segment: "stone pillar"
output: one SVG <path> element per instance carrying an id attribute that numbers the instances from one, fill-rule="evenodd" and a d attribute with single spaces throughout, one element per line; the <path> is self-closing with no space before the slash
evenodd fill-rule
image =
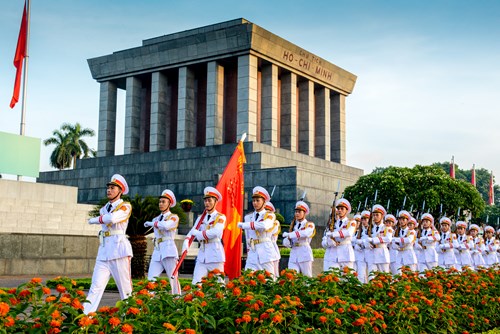
<path id="1" fill-rule="evenodd" d="M 195 147 L 195 89 L 195 79 L 193 70 L 187 67 L 180 67 L 179 70 L 178 97 L 178 107 L 177 148 Z"/>
<path id="2" fill-rule="evenodd" d="M 324 87 L 320 87 L 315 92 L 315 156 L 326 160 L 330 160 L 331 151 L 330 147 L 331 143 L 330 116 L 330 90 Z"/>
<path id="3" fill-rule="evenodd" d="M 243 133 L 247 133 L 247 141 L 257 141 L 257 57 L 249 54 L 238 57 L 237 84 L 237 124 L 236 131 L 237 137 L 233 140 L 238 141 L 241 137 Z"/>
<path id="4" fill-rule="evenodd" d="M 152 72 L 151 99 L 151 116 L 149 152 L 167 149 L 166 141 L 167 137 L 166 133 L 167 129 L 166 125 L 168 104 L 167 95 L 168 87 L 167 76 L 160 72 Z"/>
<path id="5" fill-rule="evenodd" d="M 276 147 L 278 146 L 278 67 L 273 64 L 269 64 L 262 67 L 262 86 L 261 131 L 261 138 L 260 142 Z"/>
<path id="6" fill-rule="evenodd" d="M 331 143 L 331 161 L 343 164 L 346 164 L 346 134 L 345 111 L 345 96 L 335 92 L 332 92 L 331 97 Z"/>
<path id="7" fill-rule="evenodd" d="M 224 97 L 224 67 L 220 65 L 217 62 L 213 61 L 207 64 L 207 98 L 206 107 L 207 111 L 206 128 L 206 146 L 223 144 L 223 119 Z"/>
<path id="8" fill-rule="evenodd" d="M 115 152 L 116 121 L 117 97 L 117 87 L 115 83 L 108 81 L 100 83 L 99 119 L 98 130 L 98 148 L 97 155 L 98 157 L 113 156 Z"/>
<path id="9" fill-rule="evenodd" d="M 301 153 L 314 156 L 314 83 L 309 80 L 305 79 L 299 83 L 299 130 L 298 137 L 299 135 L 298 151 Z"/>
<path id="10" fill-rule="evenodd" d="M 140 152 L 140 136 L 141 102 L 141 96 L 142 90 L 141 81 L 135 77 L 127 77 L 126 82 L 126 99 L 125 122 L 124 154 L 128 154 Z"/>
<path id="11" fill-rule="evenodd" d="M 289 72 L 281 75 L 281 102 L 280 147 L 295 152 L 297 151 L 297 88 L 297 76 L 293 73 Z"/>

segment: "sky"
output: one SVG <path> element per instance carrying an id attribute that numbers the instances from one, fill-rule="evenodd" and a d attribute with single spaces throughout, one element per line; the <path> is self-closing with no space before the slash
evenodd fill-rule
<path id="1" fill-rule="evenodd" d="M 99 84 L 91 77 L 87 59 L 142 45 L 142 40 L 238 18 L 244 18 L 356 75 L 357 81 L 353 91 L 346 99 L 347 164 L 370 173 L 375 167 L 427 165 L 436 162 L 450 161 L 452 156 L 460 169 L 485 168 L 500 176 L 500 133 L 497 129 L 500 117 L 500 1 L 426 0 L 289 1 L 233 1 L 153 0 L 149 1 L 103 0 L 33 0 L 31 4 L 31 22 L 27 97 L 26 136 L 46 139 L 65 122 L 80 124 L 97 132 L 98 122 Z M 0 131 L 18 134 L 21 120 L 21 103 L 10 109 L 15 72 L 13 63 L 24 0 L 11 0 L 0 3 Z M 52 170 L 48 157 L 55 146 L 41 147 L 40 171 Z M 123 139 L 124 119 L 118 115 L 117 134 Z M 119 90 L 118 109 L 124 110 L 125 93 Z M 91 148 L 97 149 L 97 137 L 86 139 Z"/>

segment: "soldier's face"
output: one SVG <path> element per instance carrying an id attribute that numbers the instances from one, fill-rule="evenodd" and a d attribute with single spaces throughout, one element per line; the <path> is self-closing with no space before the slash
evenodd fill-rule
<path id="1" fill-rule="evenodd" d="M 476 237 L 478 232 L 476 231 L 478 230 L 473 229 L 471 231 L 470 229 L 470 234 L 472 237 Z"/>
<path id="2" fill-rule="evenodd" d="M 463 227 L 457 227 L 457 232 L 459 235 L 463 235 L 465 232 L 465 228 Z"/>
<path id="3" fill-rule="evenodd" d="M 338 217 L 341 219 L 345 217 L 347 213 L 347 208 L 346 208 L 343 206 L 339 206 L 335 209 L 337 210 Z"/>
<path id="4" fill-rule="evenodd" d="M 212 197 L 209 197 L 204 199 L 204 204 L 205 208 L 209 213 L 213 211 L 215 209 L 216 199 Z"/>
<path id="5" fill-rule="evenodd" d="M 424 228 L 428 228 L 430 225 L 430 220 L 426 219 L 422 220 L 422 223 Z"/>
<path id="6" fill-rule="evenodd" d="M 159 208 L 162 212 L 169 209 L 170 205 L 170 200 L 166 198 L 160 198 L 159 201 Z"/>
<path id="7" fill-rule="evenodd" d="M 372 215 L 373 221 L 378 224 L 380 221 L 381 223 L 382 218 L 382 214 L 379 212 L 373 212 Z"/>
<path id="8" fill-rule="evenodd" d="M 301 210 L 295 210 L 295 216 L 296 220 L 300 221 L 304 219 L 305 217 L 305 211 Z"/>
<path id="9" fill-rule="evenodd" d="M 368 217 L 363 217 L 362 216 L 361 221 L 362 226 L 367 227 L 369 222 L 369 221 Z"/>
<path id="10" fill-rule="evenodd" d="M 491 231 L 487 231 L 486 233 L 485 231 L 485 237 L 489 239 L 490 238 L 492 237 L 493 233 Z"/>
<path id="11" fill-rule="evenodd" d="M 408 219 L 405 217 L 399 217 L 398 220 L 399 224 L 401 228 L 405 228 L 406 227 L 408 223 Z"/>
<path id="12" fill-rule="evenodd" d="M 111 184 L 107 186 L 107 198 L 110 200 L 112 200 L 116 198 L 121 192 L 121 188 L 115 185 Z"/>
<path id="13" fill-rule="evenodd" d="M 441 227 L 441 231 L 444 232 L 448 232 L 450 227 L 448 224 L 442 224 Z"/>
<path id="14" fill-rule="evenodd" d="M 414 222 L 410 222 L 412 221 L 408 222 L 408 227 L 411 231 L 412 230 L 416 227 L 415 226 Z"/>
<path id="15" fill-rule="evenodd" d="M 265 203 L 263 198 L 259 197 L 253 197 L 252 200 L 252 204 L 254 208 L 256 211 L 260 211 Z"/>
<path id="16" fill-rule="evenodd" d="M 385 220 L 384 223 L 386 226 L 391 227 L 393 226 L 393 224 L 392 220 Z"/>

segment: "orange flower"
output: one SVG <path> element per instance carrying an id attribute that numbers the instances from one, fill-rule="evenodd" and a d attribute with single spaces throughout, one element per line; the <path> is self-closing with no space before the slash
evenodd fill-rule
<path id="1" fill-rule="evenodd" d="M 59 284 L 58 284 L 56 288 L 56 292 L 57 291 L 61 293 L 67 292 L 66 291 L 66 289 L 63 285 Z"/>
<path id="2" fill-rule="evenodd" d="M 143 305 L 143 301 L 140 299 L 136 299 L 137 306 L 138 305 Z"/>
<path id="3" fill-rule="evenodd" d="M 171 331 L 175 331 L 176 327 L 169 323 L 163 323 L 163 327 L 164 327 L 169 330 Z"/>
<path id="4" fill-rule="evenodd" d="M 46 287 L 42 287 L 42 292 L 47 295 L 48 295 L 52 292 L 51 291 L 50 289 Z"/>
<path id="5" fill-rule="evenodd" d="M 136 315 L 141 312 L 140 311 L 139 309 L 134 307 L 130 307 L 127 311 L 127 314 L 132 314 Z"/>
<path id="6" fill-rule="evenodd" d="M 240 289 L 236 287 L 233 289 L 233 295 L 236 296 L 240 296 L 241 294 L 241 289 Z"/>
<path id="7" fill-rule="evenodd" d="M 196 331 L 193 329 L 186 329 L 185 332 L 185 334 L 196 334 Z"/>
<path id="8" fill-rule="evenodd" d="M 64 296 L 60 298 L 60 302 L 68 304 L 71 303 L 71 299 L 67 297 L 64 297 Z"/>
<path id="9" fill-rule="evenodd" d="M 184 298 L 185 303 L 186 302 L 194 300 L 193 299 L 193 294 L 191 293 L 187 294 L 186 294 Z"/>
<path id="10" fill-rule="evenodd" d="M 200 305 L 200 306 L 204 307 L 207 306 L 207 302 L 206 301 L 202 301 Z"/>
<path id="11" fill-rule="evenodd" d="M 282 321 L 282 316 L 279 314 L 275 315 L 272 319 L 272 322 L 279 323 Z"/>
<path id="12" fill-rule="evenodd" d="M 42 279 L 38 277 L 34 278 L 32 278 L 31 281 L 31 283 L 33 283 L 37 284 L 42 282 Z"/>
<path id="13" fill-rule="evenodd" d="M 327 321 L 327 317 L 323 316 L 321 316 L 320 315 L 319 320 L 321 323 L 325 323 Z"/>
<path id="14" fill-rule="evenodd" d="M 121 332 L 124 333 L 133 333 L 133 326 L 129 324 L 124 324 L 121 328 Z"/>
<path id="15" fill-rule="evenodd" d="M 343 323 L 342 322 L 339 318 L 335 318 L 334 321 L 337 326 L 339 326 Z"/>
<path id="16" fill-rule="evenodd" d="M 342 308 L 340 308 L 336 311 L 341 314 L 344 313 L 344 309 Z"/>
<path id="17" fill-rule="evenodd" d="M 28 290 L 23 290 L 19 293 L 19 297 L 22 298 L 27 296 L 30 295 L 31 292 Z"/>
<path id="18" fill-rule="evenodd" d="M 353 325 L 356 326 L 361 326 L 365 323 L 365 319 L 362 317 L 360 318 L 359 318 L 353 322 Z"/>
<path id="19" fill-rule="evenodd" d="M 249 323 L 251 320 L 251 316 L 249 315 L 243 315 L 241 318 L 243 322 Z"/>
<path id="20" fill-rule="evenodd" d="M 49 303 L 53 301 L 57 299 L 56 298 L 55 296 L 49 296 L 48 297 L 47 296 L 45 300 L 48 304 Z"/>
<path id="21" fill-rule="evenodd" d="M 10 307 L 7 303 L 3 302 L 0 302 L 0 316 L 6 316 L 10 309 Z"/>
<path id="22" fill-rule="evenodd" d="M 191 290 L 191 286 L 189 285 L 185 285 L 183 289 L 183 291 L 187 291 Z"/>
<path id="23" fill-rule="evenodd" d="M 224 297 L 223 293 L 221 292 L 217 292 L 216 294 L 216 298 L 221 299 L 225 298 Z"/>
<path id="24" fill-rule="evenodd" d="M 4 324 L 5 327 L 11 327 L 15 325 L 15 321 L 13 317 L 9 316 L 7 317 L 6 318 L 6 322 Z"/>
<path id="25" fill-rule="evenodd" d="M 204 292 L 200 290 L 198 290 L 194 292 L 195 296 L 202 298 L 205 296 Z"/>
<path id="26" fill-rule="evenodd" d="M 78 323 L 80 327 L 86 327 L 92 325 L 93 321 L 90 317 L 86 316 L 85 316 L 81 318 Z"/>
<path id="27" fill-rule="evenodd" d="M 113 328 L 119 325 L 121 321 L 119 321 L 121 320 L 115 317 L 111 317 L 113 318 L 110 318 L 108 322 Z"/>
<path id="28" fill-rule="evenodd" d="M 60 318 L 61 316 L 60 312 L 58 310 L 54 310 L 51 314 L 51 317 L 54 319 Z"/>
<path id="29" fill-rule="evenodd" d="M 152 282 L 148 282 L 146 286 L 146 289 L 151 290 L 152 290 L 156 289 L 157 285 L 156 283 Z"/>
<path id="30" fill-rule="evenodd" d="M 82 309 L 83 311 L 83 307 L 80 301 L 79 300 L 75 298 L 75 300 L 74 298 L 71 304 L 72 307 L 76 309 Z"/>
<path id="31" fill-rule="evenodd" d="M 107 313 L 111 310 L 110 309 L 108 306 L 104 306 L 98 309 L 99 314 L 100 313 Z"/>
<path id="32" fill-rule="evenodd" d="M 59 327 L 61 326 L 61 322 L 58 320 L 51 320 L 50 322 L 50 326 L 53 327 Z"/>

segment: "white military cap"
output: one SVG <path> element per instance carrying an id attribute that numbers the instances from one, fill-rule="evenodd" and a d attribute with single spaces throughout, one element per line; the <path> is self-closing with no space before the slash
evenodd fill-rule
<path id="1" fill-rule="evenodd" d="M 166 198 L 170 200 L 170 206 L 173 207 L 176 205 L 176 198 L 174 194 L 171 190 L 167 189 L 165 189 L 159 197 L 160 198 Z"/>
<path id="2" fill-rule="evenodd" d="M 385 220 L 389 220 L 393 222 L 394 224 L 396 221 L 396 220 L 395 216 L 391 214 L 387 214 L 384 219 Z"/>
<path id="3" fill-rule="evenodd" d="M 206 199 L 204 198 L 212 197 L 220 201 L 222 200 L 222 196 L 218 190 L 216 188 L 212 187 L 206 187 L 204 190 L 204 194 L 203 198 Z"/>
<path id="4" fill-rule="evenodd" d="M 382 216 L 385 216 L 387 212 L 386 213 L 386 209 L 383 206 L 379 204 L 375 204 L 372 208 L 372 212 L 377 212 L 382 214 Z"/>
<path id="5" fill-rule="evenodd" d="M 467 229 L 467 223 L 463 221 L 458 221 L 457 223 L 456 221 L 456 226 L 457 228 L 462 227 L 466 229 Z"/>
<path id="6" fill-rule="evenodd" d="M 264 208 L 269 211 L 274 212 L 276 211 L 274 205 L 270 202 L 269 201 L 265 203 Z"/>
<path id="7" fill-rule="evenodd" d="M 418 227 L 418 223 L 416 219 L 414 217 L 410 217 L 409 221 L 408 222 L 408 223 L 412 223 L 415 224 L 415 227 Z"/>
<path id="8" fill-rule="evenodd" d="M 366 210 L 363 210 L 361 213 L 361 218 L 369 218 L 370 216 L 370 211 Z"/>
<path id="9" fill-rule="evenodd" d="M 441 224 L 446 224 L 451 225 L 451 220 L 447 217 L 442 217 L 439 222 Z"/>
<path id="10" fill-rule="evenodd" d="M 495 229 L 491 226 L 487 226 L 484 228 L 484 232 L 489 232 L 487 231 L 494 233 L 495 233 Z"/>
<path id="11" fill-rule="evenodd" d="M 471 224 L 469 228 L 469 230 L 473 230 L 474 229 L 479 232 L 479 226 L 476 224 Z"/>
<path id="12" fill-rule="evenodd" d="M 434 218 L 431 214 L 427 213 L 424 213 L 421 217 L 421 221 L 423 221 L 425 219 L 429 220 L 432 223 L 434 223 Z"/>
<path id="13" fill-rule="evenodd" d="M 127 183 L 123 176 L 122 176 L 119 174 L 114 174 L 111 179 L 111 181 L 107 183 L 107 186 L 112 185 L 114 185 L 120 187 L 122 191 L 123 196 L 124 195 L 128 194 L 129 190 L 128 184 Z"/>
<path id="14" fill-rule="evenodd" d="M 259 197 L 263 198 L 265 202 L 271 201 L 270 200 L 271 198 L 269 194 L 266 189 L 260 186 L 257 186 L 253 188 L 252 194 L 252 198 L 257 197 Z"/>
<path id="15" fill-rule="evenodd" d="M 361 217 L 361 214 L 357 214 L 355 215 L 354 215 L 353 219 L 356 221 L 360 221 Z"/>
<path id="16" fill-rule="evenodd" d="M 345 207 L 347 209 L 347 213 L 348 215 L 351 211 L 351 206 L 350 202 L 346 199 L 344 198 L 340 198 L 342 199 L 337 200 L 335 204 L 335 207 L 340 207 L 338 206 Z"/>
<path id="17" fill-rule="evenodd" d="M 401 210 L 399 213 L 398 218 L 405 218 L 409 219 L 411 218 L 411 214 L 407 211 L 405 210 Z"/>
<path id="18" fill-rule="evenodd" d="M 300 210 L 305 211 L 306 216 L 308 213 L 309 215 L 309 207 L 306 203 L 302 201 L 298 201 L 295 206 L 295 210 Z"/>

